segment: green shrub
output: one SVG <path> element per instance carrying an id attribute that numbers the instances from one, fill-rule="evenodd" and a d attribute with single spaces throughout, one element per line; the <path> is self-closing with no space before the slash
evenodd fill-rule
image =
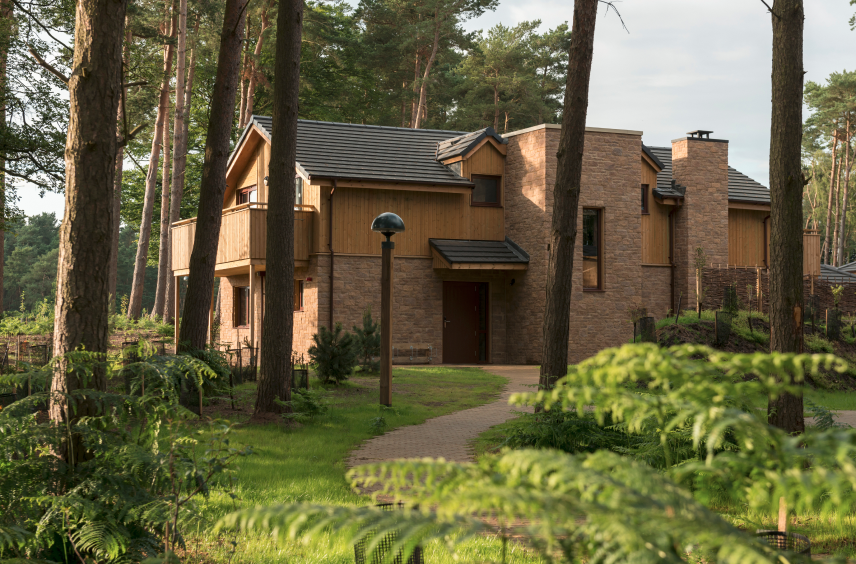
<path id="1" fill-rule="evenodd" d="M 375 361 L 373 357 L 379 357 L 381 344 L 380 329 L 378 323 L 373 320 L 371 314 L 371 307 L 369 306 L 364 310 L 362 320 L 363 327 L 353 326 L 354 338 L 362 368 L 364 372 L 374 373 L 379 372 L 380 365 L 379 361 Z"/>
<path id="2" fill-rule="evenodd" d="M 85 401 L 95 408 L 95 415 L 76 420 L 68 427 L 37 419 L 32 410 L 47 401 L 51 392 L 42 391 L 0 410 L 0 526 L 0 560 L 23 556 L 57 562 L 139 562 L 166 552 L 165 560 L 174 561 L 174 551 L 184 547 L 185 534 L 198 517 L 197 495 L 207 496 L 218 482 L 231 487 L 229 468 L 234 459 L 250 452 L 230 445 L 231 426 L 215 422 L 203 428 L 190 429 L 182 422 L 192 415 L 178 404 L 173 382 L 188 375 L 174 373 L 178 370 L 206 372 L 205 364 L 184 355 L 168 365 L 156 356 L 157 365 L 147 367 L 146 393 L 139 396 L 102 392 L 85 387 L 68 392 L 71 402 Z M 76 352 L 65 356 L 70 370 L 86 380 L 96 371 L 112 372 L 107 359 L 94 353 Z M 53 453 L 64 450 L 69 432 L 78 435 L 88 455 L 71 467 Z M 51 375 L 43 369 L 30 378 L 43 390 L 50 390 L 44 379 Z"/>
<path id="3" fill-rule="evenodd" d="M 290 413 L 283 414 L 283 418 L 289 421 L 295 421 L 301 423 L 306 423 L 327 412 L 329 407 L 323 400 L 323 395 L 320 391 L 303 389 L 298 388 L 292 390 L 290 401 L 283 401 L 275 399 L 276 403 L 284 406 L 290 408 Z"/>
<path id="4" fill-rule="evenodd" d="M 309 357 L 314 365 L 319 379 L 324 383 L 333 382 L 337 384 L 347 379 L 352 373 L 357 363 L 357 349 L 354 343 L 354 338 L 352 334 L 342 330 L 342 323 L 336 322 L 332 332 L 323 326 L 319 327 L 319 332 L 313 335 L 313 343 L 308 350 Z"/>

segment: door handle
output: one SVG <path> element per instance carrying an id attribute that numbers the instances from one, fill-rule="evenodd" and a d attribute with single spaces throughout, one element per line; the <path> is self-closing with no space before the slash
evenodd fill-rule
<path id="1" fill-rule="evenodd" d="M 444 316 L 443 320 L 444 324 L 444 328 L 446 328 L 446 325 L 451 322 Z"/>

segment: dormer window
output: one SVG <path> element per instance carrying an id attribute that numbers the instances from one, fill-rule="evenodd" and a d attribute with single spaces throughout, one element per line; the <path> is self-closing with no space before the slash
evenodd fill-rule
<path id="1" fill-rule="evenodd" d="M 244 188 L 239 191 L 237 197 L 237 205 L 257 202 L 257 188 L 256 185 Z"/>
<path id="2" fill-rule="evenodd" d="M 472 181 L 474 185 L 472 196 L 472 206 L 500 206 L 501 177 L 497 176 L 472 175 Z"/>

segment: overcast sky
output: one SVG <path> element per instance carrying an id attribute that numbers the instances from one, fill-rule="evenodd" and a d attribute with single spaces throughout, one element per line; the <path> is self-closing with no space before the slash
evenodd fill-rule
<path id="1" fill-rule="evenodd" d="M 625 32 L 615 14 L 600 10 L 597 25 L 588 117 L 589 126 L 641 130 L 645 144 L 669 146 L 671 140 L 695 129 L 714 130 L 713 138 L 728 139 L 730 165 L 766 185 L 768 177 L 769 122 L 770 118 L 771 17 L 760 0 L 623 0 L 617 4 L 630 33 Z M 805 42 L 804 51 L 806 80 L 824 81 L 831 72 L 856 68 L 856 32 L 850 31 L 848 21 L 856 9 L 848 0 L 813 0 L 806 3 Z M 513 25 L 525 20 L 542 19 L 542 30 L 572 19 L 573 0 L 502 0 L 498 10 L 466 23 L 469 30 L 486 29 L 498 23 Z M 29 214 L 52 210 L 62 217 L 63 196 L 48 193 L 41 199 L 35 191 L 23 190 L 20 206 Z"/>

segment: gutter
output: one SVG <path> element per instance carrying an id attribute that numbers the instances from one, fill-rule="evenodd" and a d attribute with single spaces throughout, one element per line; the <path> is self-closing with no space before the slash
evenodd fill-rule
<path id="1" fill-rule="evenodd" d="M 330 290 L 329 313 L 329 330 L 333 332 L 334 314 L 334 258 L 335 258 L 333 246 L 333 195 L 337 187 L 337 181 L 334 177 L 333 182 L 333 187 L 330 193 L 329 200 L 328 244 L 329 246 L 331 262 L 330 269 Z"/>

